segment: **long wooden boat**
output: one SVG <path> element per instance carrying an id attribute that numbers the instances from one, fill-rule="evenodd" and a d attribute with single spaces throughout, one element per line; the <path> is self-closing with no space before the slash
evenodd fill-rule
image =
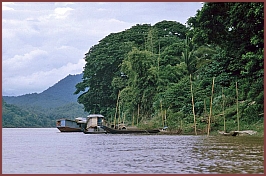
<path id="1" fill-rule="evenodd" d="M 56 122 L 56 126 L 59 131 L 62 132 L 82 132 L 85 125 L 85 121 L 80 118 L 77 118 L 74 120 L 63 118 L 62 119 L 58 119 Z"/>
<path id="2" fill-rule="evenodd" d="M 116 129 L 110 128 L 106 126 L 102 126 L 102 127 L 107 133 L 116 134 L 129 134 L 144 133 L 157 133 L 161 131 L 159 130 L 148 130 L 132 129 Z"/>
<path id="3" fill-rule="evenodd" d="M 249 135 L 253 135 L 257 133 L 257 132 L 253 130 L 249 130 L 237 131 L 231 131 L 228 133 L 227 133 L 223 131 L 219 131 L 218 129 L 218 133 L 225 136 L 238 136 Z"/>

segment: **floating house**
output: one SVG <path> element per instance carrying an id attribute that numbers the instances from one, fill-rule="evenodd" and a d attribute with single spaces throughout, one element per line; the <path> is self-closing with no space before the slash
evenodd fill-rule
<path id="1" fill-rule="evenodd" d="M 58 119 L 56 122 L 56 127 L 62 132 L 82 132 L 86 124 L 86 118 L 78 117 L 79 118 L 75 118 L 75 120 L 67 119 L 66 118 Z"/>
<path id="2" fill-rule="evenodd" d="M 87 121 L 85 130 L 83 132 L 86 134 L 93 134 L 102 133 L 106 133 L 106 132 L 102 127 L 104 124 L 105 126 L 104 116 L 100 114 L 89 114 L 91 115 L 87 116 Z"/>

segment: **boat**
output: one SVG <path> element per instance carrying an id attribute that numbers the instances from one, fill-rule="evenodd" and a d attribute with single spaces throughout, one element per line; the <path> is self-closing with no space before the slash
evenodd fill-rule
<path id="1" fill-rule="evenodd" d="M 143 130 L 134 128 L 132 129 L 128 128 L 127 130 L 127 128 L 117 129 L 111 128 L 103 125 L 102 127 L 107 133 L 116 134 L 129 134 L 144 133 L 157 133 L 161 131 L 156 129 L 154 130 Z"/>
<path id="2" fill-rule="evenodd" d="M 61 132 L 82 132 L 86 122 L 86 119 L 81 117 L 77 117 L 79 118 L 75 118 L 75 120 L 69 119 L 64 118 L 56 120 L 56 126 L 59 130 Z"/>
<path id="3" fill-rule="evenodd" d="M 238 136 L 249 135 L 253 135 L 257 133 L 256 131 L 251 130 L 237 131 L 231 131 L 228 133 L 227 133 L 223 131 L 219 131 L 218 129 L 218 133 L 225 136 Z"/>
<path id="4" fill-rule="evenodd" d="M 182 134 L 182 129 L 173 130 L 169 130 L 167 126 L 166 127 L 160 128 L 159 127 L 160 134 L 165 134 L 174 135 L 178 135 Z"/>
<path id="5" fill-rule="evenodd" d="M 218 129 L 218 133 L 221 135 L 226 136 L 237 136 L 238 135 L 238 131 L 231 131 L 228 133 L 223 131 L 219 131 Z"/>
<path id="6" fill-rule="evenodd" d="M 102 128 L 103 127 L 101 126 L 105 124 L 104 117 L 104 116 L 100 114 L 91 114 L 87 116 L 86 124 L 84 130 L 83 128 L 83 133 L 86 134 L 97 134 L 106 133 L 106 131 Z"/>

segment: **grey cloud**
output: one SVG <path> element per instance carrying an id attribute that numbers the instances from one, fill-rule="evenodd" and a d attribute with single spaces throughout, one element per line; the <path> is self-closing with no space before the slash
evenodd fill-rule
<path id="1" fill-rule="evenodd" d="M 178 2 L 174 3 L 160 2 L 151 3 L 145 2 L 137 2 L 133 3 L 127 2 L 117 2 L 105 3 L 91 2 L 79 3 L 81 2 L 69 3 L 31 2 L 4 3 L 3 6 L 7 9 L 2 11 L 2 33 L 3 37 L 2 41 L 3 79 L 3 90 L 4 94 L 13 93 L 17 95 L 28 93 L 41 92 L 69 74 L 77 74 L 82 72 L 85 62 L 83 59 L 86 52 L 100 40 L 109 34 L 125 30 L 136 24 L 150 23 L 151 24 L 164 20 L 173 20 L 185 23 L 188 18 L 196 14 L 196 10 L 203 6 L 199 3 L 182 3 Z"/>

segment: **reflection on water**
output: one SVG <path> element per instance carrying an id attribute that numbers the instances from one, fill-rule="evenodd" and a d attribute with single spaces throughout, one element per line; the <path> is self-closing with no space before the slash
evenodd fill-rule
<path id="1" fill-rule="evenodd" d="M 233 137 L 215 136 L 205 137 L 207 136 L 163 135 L 135 135 L 121 134 L 121 135 L 107 134 L 60 133 L 56 129 L 3 129 L 3 155 L 2 159 L 3 167 L 3 173 L 51 173 L 56 174 L 60 173 L 64 174 L 71 173 L 77 174 L 92 173 L 142 173 L 146 174 L 151 173 L 264 173 L 264 146 L 263 137 L 241 136 Z"/>

